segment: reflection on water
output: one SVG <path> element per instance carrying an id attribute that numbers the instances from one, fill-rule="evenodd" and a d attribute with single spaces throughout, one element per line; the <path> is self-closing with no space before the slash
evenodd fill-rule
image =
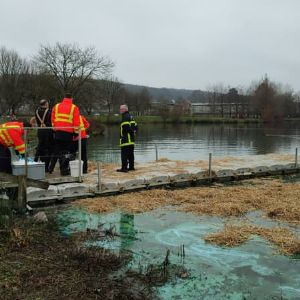
<path id="1" fill-rule="evenodd" d="M 160 158 L 164 157 L 171 159 L 180 160 L 207 159 L 209 151 L 215 156 L 233 156 L 252 155 L 274 153 L 286 153 L 293 154 L 295 150 L 300 144 L 300 124 L 297 122 L 282 123 L 279 128 L 274 126 L 268 127 L 258 124 L 243 124 L 238 125 L 234 124 L 224 125 L 219 124 L 213 125 L 202 124 L 192 125 L 174 124 L 170 125 L 156 124 L 141 124 L 138 133 L 135 155 L 138 162 L 146 162 L 155 160 L 155 144 L 157 144 Z M 120 158 L 120 150 L 118 145 L 119 139 L 119 126 L 108 126 L 104 136 L 95 137 L 90 139 L 89 144 L 89 158 L 93 160 L 99 160 L 105 162 L 119 162 Z"/>
<path id="2" fill-rule="evenodd" d="M 158 288 L 159 294 L 162 299 L 293 299 L 300 299 L 300 283 L 299 266 L 300 260 L 292 259 L 274 252 L 274 248 L 263 239 L 255 237 L 245 244 L 235 248 L 222 248 L 204 242 L 203 235 L 223 229 L 224 219 L 213 217 L 199 217 L 189 214 L 165 210 L 159 210 L 135 215 L 119 213 L 101 214 L 91 214 L 83 210 L 75 209 L 70 209 L 60 213 L 59 218 L 62 232 L 69 234 L 75 231 L 83 231 L 87 228 L 97 229 L 100 223 L 109 228 L 114 224 L 118 231 L 119 236 L 94 242 L 95 246 L 104 247 L 120 253 L 131 253 L 130 267 L 137 270 L 142 267 L 146 268 L 150 264 L 161 264 L 165 257 L 166 249 L 170 250 L 170 262 L 174 265 L 183 265 L 190 274 L 189 278 L 183 279 L 179 278 Z M 185 245 L 185 260 L 178 256 L 178 245 Z M 260 217 L 252 214 L 251 220 Z M 260 218 L 258 222 L 264 222 Z"/>
<path id="3" fill-rule="evenodd" d="M 134 215 L 132 214 L 120 213 L 119 231 L 120 235 L 120 253 L 122 253 L 122 251 L 125 251 L 133 246 L 134 240 L 135 240 L 136 232 L 134 228 Z"/>

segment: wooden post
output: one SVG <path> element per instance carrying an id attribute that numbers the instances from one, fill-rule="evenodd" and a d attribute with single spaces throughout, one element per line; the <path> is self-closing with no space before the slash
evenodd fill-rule
<path id="1" fill-rule="evenodd" d="M 298 148 L 296 148 L 295 153 L 295 168 L 298 168 Z"/>
<path id="2" fill-rule="evenodd" d="M 156 143 L 155 145 L 155 149 L 156 157 L 156 161 L 158 161 L 158 148 Z"/>
<path id="3" fill-rule="evenodd" d="M 0 232 L 2 229 L 6 230 L 10 227 L 11 223 L 12 215 L 12 207 L 10 199 L 7 196 L 5 192 L 5 190 L 0 190 Z"/>
<path id="4" fill-rule="evenodd" d="M 27 187 L 26 176 L 22 175 L 20 176 L 18 176 L 18 186 L 17 205 L 17 210 L 19 213 L 23 213 L 26 211 L 27 197 Z"/>

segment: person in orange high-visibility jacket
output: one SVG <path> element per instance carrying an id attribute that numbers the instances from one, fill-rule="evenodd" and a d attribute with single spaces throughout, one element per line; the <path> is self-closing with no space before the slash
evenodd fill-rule
<path id="1" fill-rule="evenodd" d="M 86 130 L 90 127 L 90 123 L 88 122 L 84 116 L 80 115 L 81 142 L 81 159 L 83 162 L 83 172 L 85 175 L 88 171 L 88 167 L 87 150 L 87 140 L 88 136 Z M 74 150 L 72 151 L 77 152 L 78 150 L 78 137 L 74 137 L 74 142 L 73 147 L 74 145 Z"/>
<path id="2" fill-rule="evenodd" d="M 72 96 L 68 93 L 62 101 L 54 106 L 52 110 L 51 118 L 52 126 L 54 131 L 55 147 L 51 160 L 49 167 L 49 173 L 53 172 L 57 159 L 59 159 L 60 171 L 61 175 L 65 176 L 70 174 L 69 162 L 71 158 L 71 154 L 73 146 L 73 140 L 74 136 L 78 136 L 78 131 L 80 124 L 80 113 L 78 108 L 73 102 Z"/>
<path id="3" fill-rule="evenodd" d="M 23 140 L 22 136 L 24 132 L 24 127 L 23 123 L 19 122 L 8 122 L 0 125 L 0 172 L 12 173 L 11 160 L 11 154 L 9 148 L 13 148 L 16 152 L 18 154 L 24 157 L 25 153 L 25 144 Z"/>

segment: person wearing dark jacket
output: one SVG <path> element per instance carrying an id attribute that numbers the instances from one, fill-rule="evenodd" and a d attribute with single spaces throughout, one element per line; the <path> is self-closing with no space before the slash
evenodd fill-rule
<path id="1" fill-rule="evenodd" d="M 45 171 L 49 173 L 49 165 L 52 153 L 53 153 L 53 145 L 54 141 L 53 134 L 53 129 L 38 129 L 37 132 L 38 140 L 38 144 L 34 160 L 36 163 L 39 159 L 45 163 Z M 51 120 L 51 115 L 52 111 L 49 107 L 49 102 L 44 99 L 40 101 L 40 105 L 35 113 L 35 118 L 37 127 L 41 128 L 48 127 L 52 127 Z"/>
<path id="2" fill-rule="evenodd" d="M 128 110 L 128 105 L 120 105 L 120 111 L 122 118 L 120 125 L 120 136 L 121 158 L 122 164 L 121 169 L 116 170 L 119 172 L 126 172 L 135 170 L 134 165 L 134 153 L 135 137 L 137 130 L 137 123 L 131 115 Z"/>

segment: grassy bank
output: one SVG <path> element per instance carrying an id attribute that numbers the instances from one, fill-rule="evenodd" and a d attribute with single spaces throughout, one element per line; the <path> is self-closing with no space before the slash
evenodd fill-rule
<path id="1" fill-rule="evenodd" d="M 260 123 L 263 121 L 259 119 L 246 119 L 224 118 L 214 117 L 194 116 L 190 116 L 172 117 L 165 119 L 159 116 L 136 116 L 135 118 L 138 123 L 147 124 L 163 124 L 161 123 L 170 124 L 229 124 L 246 123 Z M 96 119 L 105 124 L 119 124 L 120 120 L 120 116 L 100 116 Z"/>
<path id="2" fill-rule="evenodd" d="M 64 237 L 59 234 L 55 219 L 50 218 L 48 223 L 42 224 L 37 224 L 30 218 L 16 219 L 10 232 L 1 232 L 0 237 L 0 299 L 129 299 L 154 299 L 154 294 L 148 279 L 145 275 L 124 270 L 121 275 L 115 275 L 124 268 L 129 258 L 124 255 L 116 255 L 107 250 L 99 248 L 82 246 L 86 240 L 91 240 L 91 231 L 76 236 Z"/>

